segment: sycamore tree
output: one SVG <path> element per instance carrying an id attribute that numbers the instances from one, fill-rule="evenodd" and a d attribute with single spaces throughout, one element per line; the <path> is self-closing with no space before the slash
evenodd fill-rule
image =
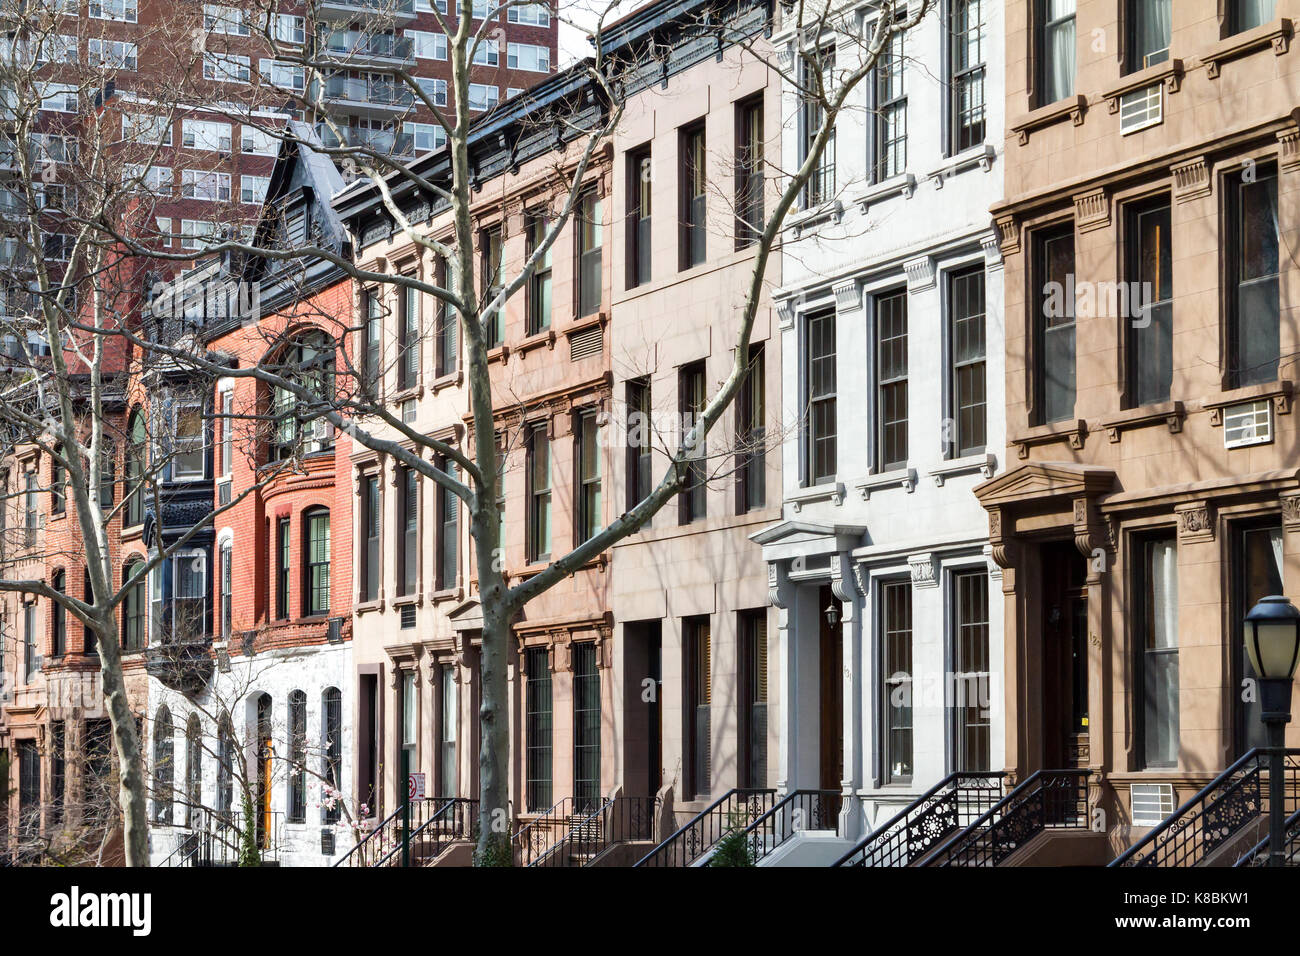
<path id="1" fill-rule="evenodd" d="M 211 383 L 218 375 L 245 376 L 294 399 L 293 407 L 254 411 L 253 418 L 322 420 L 457 495 L 469 517 L 482 613 L 479 862 L 509 862 L 507 675 L 512 621 L 528 603 L 640 528 L 677 496 L 696 471 L 706 436 L 721 423 L 745 383 L 751 335 L 763 300 L 768 264 L 778 254 L 790 211 L 827 202 L 822 173 L 837 119 L 862 99 L 862 88 L 893 38 L 916 27 L 934 1 L 883 0 L 866 19 L 846 5 L 779 3 L 773 13 L 782 34 L 795 37 L 788 50 L 776 52 L 760 33 L 740 29 L 720 3 L 688 17 L 687 32 L 715 36 L 778 75 L 799 115 L 786 118 L 783 134 L 800 138 L 796 165 L 784 169 L 777 147 L 764 150 L 762 220 L 750 223 L 756 250 L 744 300 L 726 320 L 738 359 L 689 422 L 648 495 L 525 581 L 508 582 L 501 564 L 497 408 L 488 361 L 492 329 L 505 304 L 524 290 L 564 229 L 578 216 L 580 191 L 623 119 L 629 75 L 665 51 L 652 47 L 608 53 L 601 44 L 606 25 L 634 5 L 489 3 L 496 15 L 476 20 L 472 0 L 429 6 L 446 41 L 447 87 L 420 82 L 401 57 L 375 57 L 399 42 L 401 0 L 377 4 L 363 27 L 333 20 L 317 0 L 309 0 L 286 22 L 277 3 L 255 0 L 216 13 L 194 0 L 181 0 L 168 24 L 167 65 L 148 92 L 131 100 L 130 115 L 160 117 L 220 113 L 270 139 L 298 139 L 284 117 L 304 119 L 317 129 L 316 149 L 377 192 L 399 235 L 446 263 L 445 278 L 404 276 L 371 270 L 307 237 L 289 245 L 277 229 L 246 230 L 234 215 L 214 218 L 198 256 L 238 270 L 240 263 L 290 260 L 305 273 L 312 263 L 329 262 L 356 283 L 413 289 L 437 302 L 457 325 L 473 426 L 464 449 L 416 431 L 379 398 L 354 347 L 359 318 L 334 316 L 344 327 L 331 388 L 320 388 L 288 369 L 265 362 L 228 369 L 185 336 L 151 335 L 132 318 L 146 306 L 99 292 L 94 276 L 169 274 L 197 255 L 158 241 L 151 210 L 162 197 L 153 173 L 139 173 L 124 189 L 122 171 L 107 175 L 120 147 L 139 152 L 161 147 L 155 135 L 107 135 L 106 63 L 86 79 L 78 135 L 96 145 L 77 164 L 91 183 L 66 216 L 74 247 L 57 273 L 39 269 L 29 283 L 36 300 L 31 320 L 46 342 L 75 344 L 75 362 L 62 347 L 40 356 L 21 402 L 0 398 L 0 416 L 49 455 L 62 446 L 93 582 L 89 602 L 56 593 L 40 580 L 0 580 L 0 589 L 35 594 L 62 604 L 99 633 L 102 647 L 117 647 L 115 614 L 125 589 L 113 586 L 106 516 L 91 490 L 99 483 L 104 428 L 92 410 L 103 400 L 105 355 L 121 353 L 190 370 L 194 383 Z M 498 26 L 516 6 L 533 18 L 539 9 L 590 39 L 588 56 L 567 67 L 589 89 L 596 111 L 546 115 L 567 154 L 547 227 L 522 266 L 490 284 L 477 281 L 471 134 L 485 115 L 473 109 L 474 88 L 502 55 Z M 120 654 L 101 653 L 120 775 L 128 863 L 144 863 L 145 794 L 135 733 L 121 688 Z M 409 106 L 409 115 L 440 130 L 433 143 L 450 159 L 445 176 L 410 164 L 412 147 L 400 120 L 363 130 L 349 124 L 333 102 L 354 96 Z M 453 226 L 450 239 L 436 238 L 405 214 L 394 193 L 406 185 L 445 206 Z M 22 163 L 15 182 L 27 193 L 28 243 L 38 243 L 42 169 Z M 247 40 L 261 44 L 257 71 L 235 51 Z M 26 75 L 28 110 L 41 96 L 32 66 Z M 218 102 L 204 83 L 225 79 L 231 92 Z M 347 73 L 349 56 L 366 64 L 361 81 Z M 151 169 L 149 157 L 132 156 L 131 169 Z M 157 130 L 156 121 L 137 120 L 137 130 Z"/>

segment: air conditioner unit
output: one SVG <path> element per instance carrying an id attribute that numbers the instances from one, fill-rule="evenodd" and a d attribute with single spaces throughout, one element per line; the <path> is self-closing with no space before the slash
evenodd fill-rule
<path id="1" fill-rule="evenodd" d="M 1120 112 L 1121 134 L 1125 135 L 1160 124 L 1162 120 L 1163 84 L 1157 83 L 1151 86 L 1124 94 L 1120 98 Z"/>
<path id="2" fill-rule="evenodd" d="M 1172 784 L 1164 783 L 1139 784 L 1135 783 L 1130 785 L 1130 801 L 1133 827 L 1152 827 L 1160 825 L 1174 810 L 1174 796 Z"/>
<path id="3" fill-rule="evenodd" d="M 1245 447 L 1272 442 L 1272 405 L 1266 398 L 1229 406 L 1223 408 L 1224 447 L 1228 449 Z"/>

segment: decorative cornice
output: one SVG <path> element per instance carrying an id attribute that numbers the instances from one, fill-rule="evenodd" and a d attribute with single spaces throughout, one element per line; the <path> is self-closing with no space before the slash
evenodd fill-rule
<path id="1" fill-rule="evenodd" d="M 1085 233 L 1108 227 L 1111 221 L 1111 214 L 1109 198 L 1104 188 L 1099 188 L 1091 191 L 1073 196 L 1076 215 L 1076 226 L 1079 233 Z"/>
<path id="2" fill-rule="evenodd" d="M 1198 501 L 1174 507 L 1178 522 L 1178 535 L 1180 543 L 1213 541 L 1215 537 L 1214 515 L 1212 505 L 1207 501 Z"/>
<path id="3" fill-rule="evenodd" d="M 934 258 L 928 255 L 916 258 L 904 263 L 904 270 L 906 274 L 909 295 L 930 289 L 935 287 L 937 280 L 936 264 Z"/>
<path id="4" fill-rule="evenodd" d="M 936 588 L 939 583 L 939 578 L 937 557 L 932 551 L 913 555 L 909 555 L 907 559 L 913 588 L 920 589 Z"/>
<path id="5" fill-rule="evenodd" d="M 1281 495 L 1279 499 L 1284 528 L 1292 532 L 1300 531 L 1300 493 Z"/>
<path id="6" fill-rule="evenodd" d="M 1019 224 L 1014 215 L 1009 214 L 995 218 L 995 226 L 997 230 L 1000 249 L 1003 259 L 1020 252 L 1020 233 Z"/>
<path id="7" fill-rule="evenodd" d="M 855 280 L 850 280 L 834 287 L 834 292 L 837 312 L 844 312 L 853 311 L 861 307 L 862 299 L 859 282 Z"/>
<path id="8" fill-rule="evenodd" d="M 1177 203 L 1187 203 L 1210 195 L 1212 191 L 1212 179 L 1209 160 L 1205 155 L 1190 160 L 1175 164 L 1170 168 L 1174 184 L 1174 198 Z"/>
<path id="9" fill-rule="evenodd" d="M 1276 133 L 1279 146 L 1279 165 L 1282 171 L 1292 172 L 1300 169 L 1300 127 L 1293 126 Z"/>

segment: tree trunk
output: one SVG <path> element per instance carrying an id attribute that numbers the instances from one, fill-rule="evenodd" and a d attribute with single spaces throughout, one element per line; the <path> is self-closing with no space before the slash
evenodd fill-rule
<path id="1" fill-rule="evenodd" d="M 95 626 L 101 663 L 101 676 L 104 698 L 107 702 L 119 772 L 119 798 L 123 820 L 123 838 L 126 866 L 131 867 L 149 867 L 147 805 L 145 793 L 144 770 L 140 741 L 125 689 L 121 665 L 121 655 L 116 626 Z"/>
<path id="2" fill-rule="evenodd" d="M 483 625 L 480 664 L 481 703 L 480 708 L 480 831 L 477 851 L 479 866 L 512 866 L 510 805 L 508 791 L 508 687 L 507 674 L 510 625 L 508 613 L 503 614 L 502 587 L 499 574 L 495 574 L 496 580 L 482 592 Z"/>

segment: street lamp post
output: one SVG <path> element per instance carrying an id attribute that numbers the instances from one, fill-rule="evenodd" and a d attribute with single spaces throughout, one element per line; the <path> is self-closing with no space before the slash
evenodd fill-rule
<path id="1" fill-rule="evenodd" d="M 1285 866 L 1284 748 L 1285 744 L 1285 726 L 1291 719 L 1292 682 L 1300 654 L 1300 611 L 1283 595 L 1263 597 L 1245 617 L 1245 639 L 1247 654 L 1258 678 L 1262 719 L 1267 729 L 1270 754 L 1269 787 L 1270 813 L 1269 866 Z"/>

